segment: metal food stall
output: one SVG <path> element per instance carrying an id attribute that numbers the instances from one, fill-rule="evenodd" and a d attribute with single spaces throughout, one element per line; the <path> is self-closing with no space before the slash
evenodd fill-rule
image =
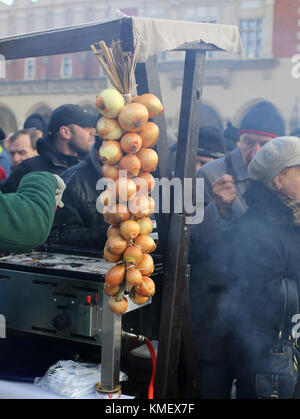
<path id="1" fill-rule="evenodd" d="M 185 55 L 175 171 L 174 176 L 182 180 L 195 178 L 196 152 L 201 115 L 200 111 L 203 83 L 203 76 L 206 51 L 218 50 L 236 54 L 242 50 L 238 29 L 234 26 L 134 17 L 123 17 L 117 19 L 9 37 L 0 40 L 0 53 L 7 60 L 88 51 L 91 44 L 103 40 L 109 47 L 113 40 L 122 40 L 124 51 L 133 51 L 137 40 L 140 44 L 139 56 L 135 74 L 138 94 L 150 92 L 162 99 L 156 55 L 162 51 L 184 51 Z M 101 358 L 104 371 L 102 378 L 106 387 L 113 389 L 118 385 L 122 323 L 122 316 L 109 312 L 103 290 L 103 276 L 108 268 L 99 255 L 86 254 L 81 256 L 48 250 L 45 252 L 35 252 L 24 255 L 12 255 L 0 260 L 0 311 L 7 319 L 7 327 L 33 333 L 51 335 L 64 339 L 91 343 L 102 347 Z M 160 254 L 156 263 L 156 274 L 162 278 L 160 295 L 155 296 L 160 302 L 158 345 L 154 397 L 158 399 L 183 397 L 178 382 L 183 353 L 189 386 L 189 397 L 197 397 L 195 379 L 195 356 L 192 350 L 189 316 L 183 314 L 189 312 L 188 294 L 189 272 L 188 262 L 190 225 L 185 222 L 188 215 L 183 207 L 181 212 L 161 213 L 156 214 Z M 155 147 L 160 158 L 156 177 L 171 179 L 170 162 L 165 118 L 162 114 L 154 119 L 160 130 L 159 140 Z M 137 310 L 142 315 L 144 307 Z M 133 306 L 128 311 L 138 308 Z"/>

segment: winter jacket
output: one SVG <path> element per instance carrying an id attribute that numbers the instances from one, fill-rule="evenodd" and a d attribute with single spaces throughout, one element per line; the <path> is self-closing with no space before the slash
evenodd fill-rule
<path id="1" fill-rule="evenodd" d="M 222 273 L 216 271 L 215 267 L 211 262 L 210 258 L 223 235 L 233 227 L 239 218 L 248 208 L 243 196 L 248 183 L 248 172 L 243 163 L 240 149 L 236 148 L 230 154 L 235 179 L 239 181 L 236 185 L 237 197 L 225 219 L 219 214 L 212 189 L 212 184 L 226 173 L 231 174 L 231 167 L 227 167 L 225 157 L 207 163 L 197 173 L 197 178 L 204 178 L 204 218 L 202 223 L 192 225 L 190 247 L 190 306 L 196 346 L 200 360 L 218 362 L 223 360 L 224 355 L 222 338 L 215 333 L 214 324 L 219 321 L 216 312 L 216 304 L 219 304 L 219 294 L 223 292 L 223 283 Z M 222 258 L 227 258 L 224 253 Z"/>
<path id="2" fill-rule="evenodd" d="M 247 357 L 249 366 L 254 370 L 264 363 L 264 357 L 268 350 L 272 348 L 278 336 L 279 326 L 283 308 L 283 300 L 281 287 L 283 278 L 296 280 L 299 288 L 300 280 L 300 260 L 299 256 L 300 242 L 300 225 L 296 223 L 292 211 L 276 194 L 259 182 L 252 182 L 245 195 L 249 209 L 240 219 L 231 233 L 232 258 L 230 263 L 229 278 L 229 288 L 230 302 L 227 317 L 228 331 L 232 330 L 237 339 L 243 352 Z"/>
<path id="3" fill-rule="evenodd" d="M 102 176 L 101 166 L 95 155 L 96 154 L 95 147 L 93 146 L 88 157 L 83 161 L 64 172 L 62 176 L 67 186 L 63 197 L 64 207 L 58 209 L 51 234 L 48 241 L 55 244 L 103 250 L 106 239 L 106 235 L 108 226 L 104 221 L 103 215 L 98 212 L 96 208 L 96 202 L 101 191 L 97 191 L 96 186 L 97 182 Z"/>
<path id="4" fill-rule="evenodd" d="M 51 174 L 43 172 L 27 174 L 21 181 L 16 193 L 12 194 L 4 194 L 0 192 L 0 226 L 0 251 L 5 252 L 25 252 L 29 251 L 46 240 L 52 225 L 54 217 L 56 205 L 55 200 L 55 193 L 57 185 L 57 180 Z"/>
<path id="5" fill-rule="evenodd" d="M 35 171 L 46 171 L 55 174 L 61 175 L 67 169 L 80 161 L 80 158 L 63 154 L 57 151 L 54 145 L 50 141 L 40 138 L 37 143 L 37 151 L 39 155 L 29 159 L 26 159 L 15 168 L 9 177 L 1 186 L 1 192 L 6 193 L 14 192 L 16 191 L 20 181 L 25 174 Z"/>

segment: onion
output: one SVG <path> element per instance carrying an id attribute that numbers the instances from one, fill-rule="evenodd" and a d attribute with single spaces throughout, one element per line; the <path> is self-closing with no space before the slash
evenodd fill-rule
<path id="1" fill-rule="evenodd" d="M 133 267 L 129 267 L 127 270 L 126 275 L 126 289 L 129 293 L 133 286 L 139 285 L 142 279 L 142 275 L 141 272 Z"/>
<path id="2" fill-rule="evenodd" d="M 143 104 L 147 109 L 149 114 L 149 118 L 152 118 L 159 115 L 163 112 L 163 106 L 160 100 L 154 95 L 150 93 L 146 93 L 139 96 L 134 96 L 133 98 L 133 102 Z"/>
<path id="3" fill-rule="evenodd" d="M 142 141 L 142 147 L 147 148 L 151 147 L 155 145 L 159 137 L 159 127 L 154 122 L 148 121 L 145 125 L 143 129 L 139 132 L 139 136 L 141 137 Z"/>
<path id="4" fill-rule="evenodd" d="M 116 255 L 124 254 L 123 253 L 127 246 L 127 242 L 123 238 L 121 235 L 113 235 L 108 238 L 105 246 L 109 252 L 110 253 Z"/>
<path id="5" fill-rule="evenodd" d="M 103 291 L 105 294 L 110 296 L 115 295 L 119 292 L 120 288 L 119 286 L 114 287 L 110 287 L 108 284 L 104 283 Z"/>
<path id="6" fill-rule="evenodd" d="M 130 216 L 128 209 L 126 204 L 116 204 L 115 206 L 107 208 L 108 207 L 104 208 L 103 212 L 103 216 L 106 223 L 113 225 L 117 225 L 124 221 L 128 220 Z"/>
<path id="7" fill-rule="evenodd" d="M 158 162 L 158 156 L 155 150 L 154 150 L 150 148 L 142 148 L 138 153 L 137 155 L 140 160 L 141 164 L 141 170 L 145 172 L 150 172 L 155 170 L 157 166 Z"/>
<path id="8" fill-rule="evenodd" d="M 147 172 L 141 172 L 138 177 L 134 178 L 133 179 L 133 180 L 136 185 L 136 187 L 137 191 L 144 195 L 148 195 L 153 189 L 155 185 L 155 180 L 151 173 Z"/>
<path id="9" fill-rule="evenodd" d="M 141 195 L 135 194 L 128 202 L 128 206 L 129 210 L 134 216 L 138 218 L 142 218 L 150 215 L 154 212 L 155 204 L 155 203 L 152 197 Z"/>
<path id="10" fill-rule="evenodd" d="M 105 276 L 105 283 L 110 287 L 114 287 L 118 286 L 122 283 L 125 276 L 125 272 L 126 272 L 124 264 L 118 264 L 109 269 Z"/>
<path id="11" fill-rule="evenodd" d="M 120 225 L 120 233 L 122 237 L 126 240 L 132 240 L 136 238 L 139 234 L 140 232 L 140 228 L 139 223 L 133 220 L 128 220 L 123 222 Z"/>
<path id="12" fill-rule="evenodd" d="M 147 108 L 143 104 L 137 103 L 130 103 L 125 105 L 123 109 L 119 112 L 118 120 L 120 125 L 125 131 L 132 132 L 137 132 L 141 130 L 144 126 L 148 120 L 149 116 Z"/>
<path id="13" fill-rule="evenodd" d="M 117 179 L 115 183 L 116 189 L 116 194 L 119 198 L 120 203 L 121 202 L 127 202 L 136 192 L 137 191 L 135 183 L 132 180 L 125 177 L 124 177 Z"/>
<path id="14" fill-rule="evenodd" d="M 101 193 L 99 197 L 101 204 L 105 207 L 110 207 L 115 205 L 116 203 L 116 197 L 114 191 L 108 188 Z"/>
<path id="15" fill-rule="evenodd" d="M 123 133 L 123 131 L 119 124 L 117 120 L 109 118 L 103 117 L 98 120 L 97 125 L 97 132 L 99 136 L 100 137 L 105 140 L 119 140 Z"/>
<path id="16" fill-rule="evenodd" d="M 137 156 L 135 155 L 125 155 L 120 159 L 119 164 L 119 169 L 121 170 L 125 170 L 127 171 L 127 175 L 130 179 L 131 178 L 138 176 L 141 166 L 141 162 Z"/>
<path id="17" fill-rule="evenodd" d="M 134 240 L 134 244 L 140 248 L 141 248 L 142 252 L 145 253 L 152 253 L 156 248 L 157 247 L 154 241 L 150 236 L 146 235 L 140 235 Z"/>
<path id="18" fill-rule="evenodd" d="M 100 113 L 108 118 L 116 118 L 123 107 L 124 107 L 125 103 L 123 96 L 119 92 L 117 89 L 107 88 L 100 92 L 96 99 L 96 107 Z"/>
<path id="19" fill-rule="evenodd" d="M 117 164 L 123 155 L 122 150 L 120 145 L 117 141 L 113 141 L 109 140 L 110 141 L 104 141 L 101 146 L 99 152 L 100 158 L 102 162 L 113 166 Z"/>
<path id="20" fill-rule="evenodd" d="M 145 217 L 138 219 L 138 221 L 137 221 L 140 227 L 140 234 L 147 235 L 151 233 L 152 233 L 153 229 L 153 224 L 152 220 L 148 217 Z"/>
<path id="21" fill-rule="evenodd" d="M 119 170 L 117 166 L 112 166 L 108 164 L 103 164 L 102 169 L 103 177 L 110 178 L 114 180 L 116 180 L 119 176 Z"/>
<path id="22" fill-rule="evenodd" d="M 141 149 L 142 145 L 142 138 L 136 133 L 127 133 L 122 137 L 120 142 L 122 150 L 126 152 L 127 153 L 135 153 L 139 151 Z"/>
<path id="23" fill-rule="evenodd" d="M 115 263 L 121 260 L 122 255 L 114 255 L 109 252 L 108 251 L 106 247 L 104 247 L 103 256 L 106 261 L 111 263 Z"/>
<path id="24" fill-rule="evenodd" d="M 147 276 L 152 274 L 154 270 L 154 264 L 152 256 L 148 254 L 143 254 L 141 262 L 135 267 L 139 270 L 140 270 L 143 276 Z"/>
<path id="25" fill-rule="evenodd" d="M 135 246 L 130 246 L 128 247 L 127 247 L 123 254 L 123 259 L 125 262 L 127 266 L 133 265 L 137 265 L 142 261 L 143 255 L 142 251 L 138 248 Z"/>
<path id="26" fill-rule="evenodd" d="M 113 235 L 120 235 L 120 230 L 119 226 L 115 225 L 110 225 L 107 231 L 107 237 L 109 237 Z"/>
<path id="27" fill-rule="evenodd" d="M 141 282 L 135 286 L 135 292 L 140 295 L 150 297 L 148 296 L 153 296 L 155 293 L 155 284 L 153 280 L 149 277 L 145 276 L 143 276 Z"/>
<path id="28" fill-rule="evenodd" d="M 122 314 L 126 312 L 128 305 L 128 301 L 123 295 L 120 300 L 121 301 L 116 300 L 118 299 L 118 295 L 114 295 L 116 296 L 111 296 L 108 301 L 108 306 L 111 311 L 117 314 Z"/>
<path id="29" fill-rule="evenodd" d="M 140 305 L 145 304 L 148 300 L 149 297 L 142 296 L 136 293 L 135 292 L 134 298 L 131 298 L 134 303 Z"/>

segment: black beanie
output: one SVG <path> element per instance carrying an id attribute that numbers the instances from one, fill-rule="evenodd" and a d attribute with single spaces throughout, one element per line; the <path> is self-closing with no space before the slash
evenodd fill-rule
<path id="1" fill-rule="evenodd" d="M 245 132 L 261 134 L 275 138 L 276 137 L 285 136 L 285 129 L 284 124 L 280 115 L 275 106 L 268 102 L 263 102 L 259 103 L 250 109 L 243 118 L 240 125 L 240 129 L 239 136 Z"/>
<path id="2" fill-rule="evenodd" d="M 226 153 L 226 145 L 223 134 L 217 127 L 208 125 L 206 126 L 200 127 L 199 132 L 198 147 L 197 154 L 206 157 L 216 158 L 221 157 Z"/>
<path id="3" fill-rule="evenodd" d="M 4 140 L 6 137 L 6 135 L 4 131 L 0 128 L 0 141 Z"/>
<path id="4" fill-rule="evenodd" d="M 39 113 L 35 113 L 31 115 L 26 119 L 26 120 L 23 127 L 25 129 L 39 130 L 43 132 L 43 136 L 45 134 L 46 130 L 46 124 L 42 116 L 43 115 L 37 114 Z"/>

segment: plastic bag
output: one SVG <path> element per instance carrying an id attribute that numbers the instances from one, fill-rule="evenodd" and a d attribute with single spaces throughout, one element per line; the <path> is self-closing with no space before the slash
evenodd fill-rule
<path id="1" fill-rule="evenodd" d="M 85 396 L 93 392 L 97 383 L 101 380 L 101 365 L 97 364 L 84 363 L 80 363 L 69 360 L 61 360 L 49 368 L 44 376 L 45 377 L 37 377 L 34 382 L 34 384 L 39 386 L 45 390 L 50 390 L 63 396 L 74 398 Z M 124 381 L 128 378 L 125 373 L 120 372 L 120 381 Z"/>

